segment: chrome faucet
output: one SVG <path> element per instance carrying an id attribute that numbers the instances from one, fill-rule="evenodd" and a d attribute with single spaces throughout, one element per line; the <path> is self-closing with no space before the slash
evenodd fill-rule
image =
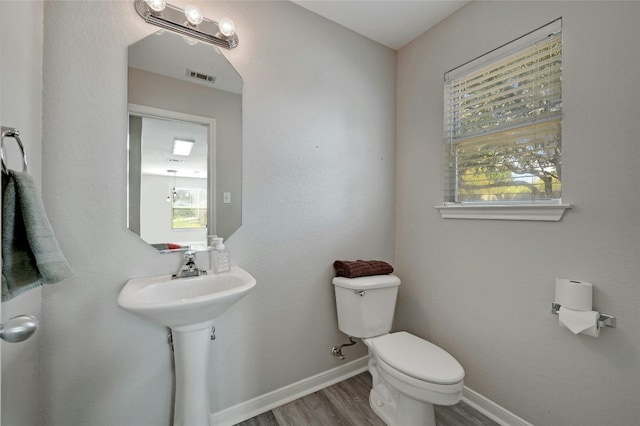
<path id="1" fill-rule="evenodd" d="M 194 277 L 201 275 L 205 275 L 208 273 L 204 270 L 199 270 L 196 264 L 196 251 L 191 250 L 187 250 L 184 255 L 184 262 L 178 271 L 178 272 L 172 275 L 172 279 Z"/>

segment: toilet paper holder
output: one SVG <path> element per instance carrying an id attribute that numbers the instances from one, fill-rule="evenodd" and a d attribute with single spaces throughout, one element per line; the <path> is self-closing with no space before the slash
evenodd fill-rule
<path id="1" fill-rule="evenodd" d="M 615 316 L 603 313 L 599 313 L 598 324 L 599 328 L 605 327 L 616 328 L 616 318 Z M 557 315 L 561 306 L 559 303 L 553 302 L 552 303 L 551 313 Z"/>

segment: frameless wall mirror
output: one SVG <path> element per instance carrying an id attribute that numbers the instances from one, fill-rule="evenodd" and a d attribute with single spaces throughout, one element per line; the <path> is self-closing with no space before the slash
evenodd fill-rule
<path id="1" fill-rule="evenodd" d="M 242 78 L 216 47 L 189 39 L 166 31 L 159 31 L 128 47 L 128 112 L 129 118 L 128 147 L 128 227 L 146 242 L 162 251 L 180 250 L 190 246 L 206 246 L 207 235 L 217 235 L 227 239 L 241 226 L 242 174 Z"/>

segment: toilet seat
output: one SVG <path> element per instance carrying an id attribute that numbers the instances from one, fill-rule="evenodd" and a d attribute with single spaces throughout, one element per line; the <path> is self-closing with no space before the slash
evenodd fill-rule
<path id="1" fill-rule="evenodd" d="M 399 392 L 397 398 L 402 399 L 404 395 L 413 400 L 429 404 L 444 405 L 454 405 L 461 400 L 465 381 L 461 380 L 457 383 L 447 384 L 438 384 L 411 377 L 392 367 L 380 358 L 374 355 L 369 365 L 370 371 L 375 370 L 380 377 L 387 386 Z M 374 390 L 378 387 L 374 384 Z M 378 386 L 383 385 L 380 382 Z"/>
<path id="2" fill-rule="evenodd" d="M 369 343 L 377 356 L 389 366 L 410 377 L 419 380 L 437 384 L 448 385 L 460 382 L 464 377 L 464 370 L 457 360 L 443 349 L 433 344 L 407 332 L 396 332 L 369 339 Z"/>

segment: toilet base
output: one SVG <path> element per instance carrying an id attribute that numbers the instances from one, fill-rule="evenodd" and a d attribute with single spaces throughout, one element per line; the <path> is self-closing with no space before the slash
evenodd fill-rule
<path id="1" fill-rule="evenodd" d="M 406 376 L 394 370 L 370 353 L 368 366 L 372 379 L 372 387 L 369 398 L 370 405 L 376 415 L 382 419 L 388 426 L 436 426 L 434 404 L 445 405 L 453 405 L 461 400 L 463 386 L 462 381 L 451 385 L 428 384 Z"/>
<path id="2" fill-rule="evenodd" d="M 434 407 L 433 404 L 415 400 L 392 390 L 395 395 L 391 396 L 388 388 L 383 384 L 380 384 L 371 390 L 369 399 L 370 405 L 375 414 L 389 426 L 436 426 Z"/>

